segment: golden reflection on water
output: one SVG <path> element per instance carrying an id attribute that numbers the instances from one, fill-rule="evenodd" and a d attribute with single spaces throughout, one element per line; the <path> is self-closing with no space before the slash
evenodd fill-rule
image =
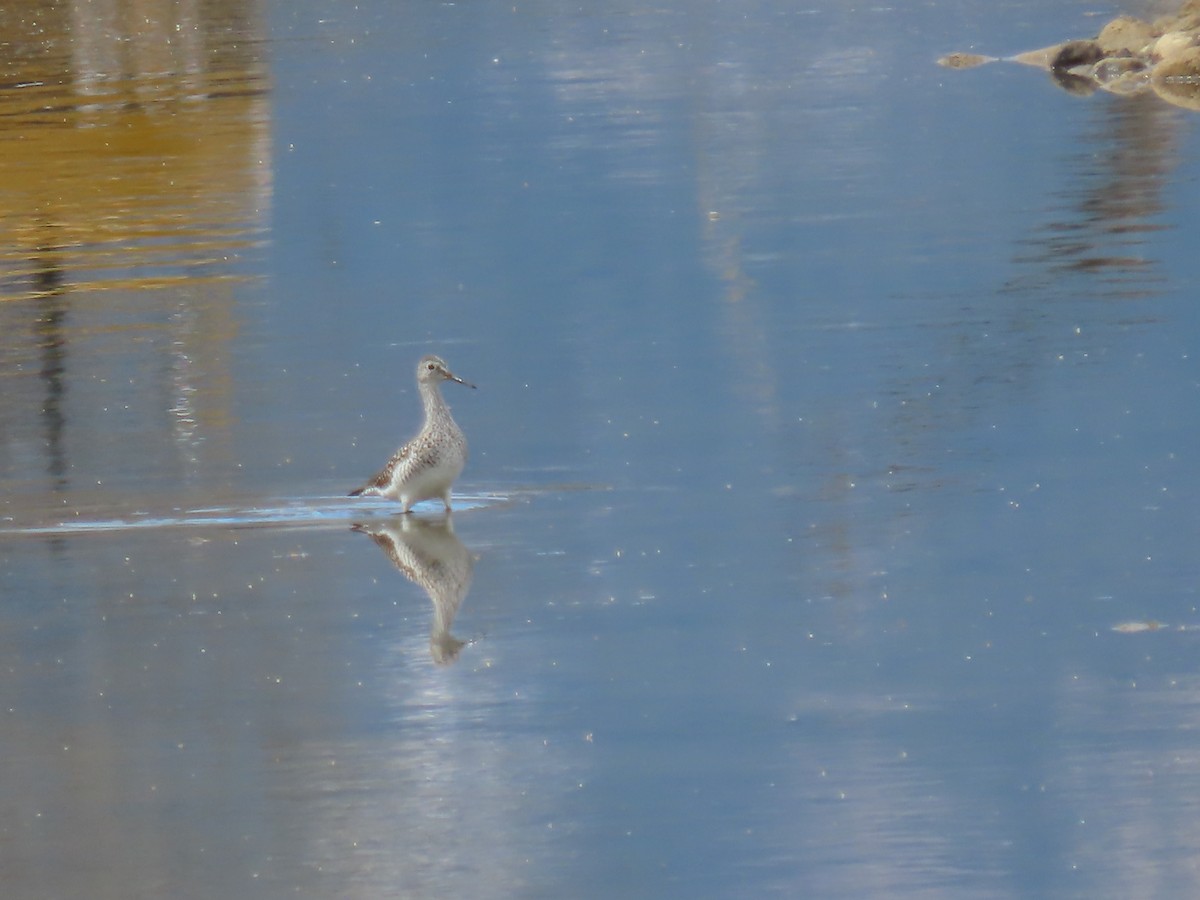
<path id="1" fill-rule="evenodd" d="M 269 85 L 265 55 L 265 23 L 260 3 L 186 0 L 18 0 L 0 8 L 0 380 L 0 472 L 13 472 L 19 484 L 60 493 L 96 487 L 121 472 L 127 485 L 153 471 L 177 486 L 202 482 L 202 472 L 232 465 L 230 343 L 238 328 L 234 282 L 251 274 L 252 252 L 265 241 L 271 193 Z"/>
<path id="2" fill-rule="evenodd" d="M 31 2 L 11 4 L 0 17 L 0 162 L 0 301 L 78 290 L 155 288 L 185 281 L 239 278 L 239 260 L 264 239 L 271 187 L 267 69 L 260 51 L 263 26 L 256 3 L 76 2 L 62 4 Z"/>

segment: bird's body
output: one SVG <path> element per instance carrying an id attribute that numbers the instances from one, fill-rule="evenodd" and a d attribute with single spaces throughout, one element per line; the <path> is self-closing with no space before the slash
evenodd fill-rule
<path id="1" fill-rule="evenodd" d="M 403 513 L 409 512 L 412 505 L 423 500 L 440 498 L 448 511 L 451 507 L 451 486 L 463 469 L 468 457 L 467 441 L 462 431 L 453 418 L 440 392 L 441 381 L 451 380 L 470 387 L 475 387 L 453 374 L 439 357 L 430 355 L 422 358 L 417 366 L 417 381 L 424 409 L 424 423 L 416 436 L 398 449 L 381 471 L 363 486 L 351 492 L 350 496 L 381 496 L 400 501 Z"/>

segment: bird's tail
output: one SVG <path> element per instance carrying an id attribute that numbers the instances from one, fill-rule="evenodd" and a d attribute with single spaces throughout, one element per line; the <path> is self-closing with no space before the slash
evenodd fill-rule
<path id="1" fill-rule="evenodd" d="M 363 492 L 365 488 L 363 487 L 353 489 L 347 496 L 353 497 L 360 496 Z"/>

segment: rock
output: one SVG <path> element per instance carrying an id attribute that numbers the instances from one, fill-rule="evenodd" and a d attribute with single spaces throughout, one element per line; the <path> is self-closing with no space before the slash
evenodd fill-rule
<path id="1" fill-rule="evenodd" d="M 1190 47 L 1168 60 L 1161 62 L 1154 68 L 1151 80 L 1152 87 L 1159 96 L 1171 103 L 1193 110 L 1200 110 L 1200 47 Z"/>
<path id="2" fill-rule="evenodd" d="M 1087 66 L 1095 63 L 1104 58 L 1105 54 L 1097 43 L 1091 40 L 1077 40 L 1068 42 L 1062 45 L 1050 63 L 1051 70 L 1064 71 L 1081 66 Z"/>
<path id="3" fill-rule="evenodd" d="M 1123 95 L 1130 95 L 1148 90 L 1150 83 L 1150 73 L 1148 65 L 1143 59 L 1135 57 L 1111 57 L 1100 61 L 1093 66 L 1088 74 L 1101 88 L 1112 93 Z"/>
<path id="4" fill-rule="evenodd" d="M 1146 73 L 1149 67 L 1145 60 L 1135 57 L 1111 57 L 1102 60 L 1091 67 L 1090 76 L 1103 85 L 1135 74 Z"/>
<path id="5" fill-rule="evenodd" d="M 939 65 L 949 68 L 958 69 L 971 68 L 996 60 L 992 57 L 962 52 L 955 52 L 942 57 L 937 61 Z"/>
<path id="6" fill-rule="evenodd" d="M 1101 31 L 1095 41 L 1106 56 L 1140 55 L 1155 39 L 1154 28 L 1148 23 L 1130 16 L 1119 16 L 1108 23 Z"/>
<path id="7" fill-rule="evenodd" d="M 1196 22 L 1200 14 L 1200 4 L 1193 4 L 1189 3 L 1180 8 L 1177 12 L 1164 15 L 1159 17 L 1154 20 L 1153 26 L 1158 34 L 1176 30 L 1189 30 L 1196 27 Z"/>
<path id="8" fill-rule="evenodd" d="M 1061 43 L 1039 49 L 1022 53 L 1008 58 L 1009 61 L 1044 69 L 1049 69 L 1053 60 L 1061 51 L 1065 45 Z"/>
<path id="9" fill-rule="evenodd" d="M 1176 13 L 1165 15 L 1155 19 L 1152 26 L 1156 34 L 1160 35 L 1169 31 L 1190 30 L 1195 29 L 1200 18 L 1200 9 L 1189 9 L 1185 8 Z"/>
<path id="10" fill-rule="evenodd" d="M 1189 83 L 1200 85 L 1200 47 L 1192 46 L 1182 51 L 1170 59 L 1161 62 L 1154 68 L 1153 77 L 1155 81 L 1169 81 L 1177 83 Z"/>
<path id="11" fill-rule="evenodd" d="M 1169 31 L 1157 39 L 1154 43 L 1150 54 L 1154 59 L 1162 61 L 1172 59 L 1196 44 L 1196 33 L 1184 31 Z"/>
<path id="12" fill-rule="evenodd" d="M 1122 623 L 1112 626 L 1112 631 L 1123 634 L 1135 634 L 1156 631 L 1167 627 L 1165 624 L 1154 620 L 1146 620 L 1144 621 L 1134 621 Z"/>
<path id="13" fill-rule="evenodd" d="M 1200 0 L 1184 0 L 1177 13 L 1154 20 L 1153 24 L 1134 16 L 1120 15 L 1108 22 L 1094 40 L 1073 40 L 1006 58 L 1010 61 L 1048 70 L 1060 87 L 1073 93 L 1086 94 L 1099 89 L 1122 95 L 1138 94 L 1150 88 L 1170 102 L 1200 111 Z M 992 57 L 969 53 L 952 53 L 938 60 L 940 65 L 950 68 L 968 68 L 993 61 Z"/>

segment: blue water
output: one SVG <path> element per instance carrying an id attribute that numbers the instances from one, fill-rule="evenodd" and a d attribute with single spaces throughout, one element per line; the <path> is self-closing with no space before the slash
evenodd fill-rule
<path id="1" fill-rule="evenodd" d="M 127 86 L 139 103 L 82 103 L 83 77 L 57 103 L 69 120 L 43 153 L 0 165 L 0 810 L 0 887 L 5 897 L 305 897 L 1192 896 L 1200 793 L 1197 573 L 1197 257 L 1190 227 L 1200 209 L 1197 116 L 1152 97 L 1069 96 L 1036 70 L 997 64 L 959 73 L 934 65 L 949 50 L 1008 54 L 1095 32 L 1112 13 L 1074 2 L 873 7 L 613 3 L 260 5 L 206 11 L 199 46 L 143 39 Z M 347 497 L 418 424 L 412 364 L 433 350 L 480 390 L 444 389 L 472 447 L 451 526 L 429 505 L 409 524 Z M 65 62 L 27 33 L 14 84 L 103 63 L 81 22 L 55 21 Z M 61 137 L 143 128 L 137 148 L 105 155 Z M 26 111 L 10 116 L 0 141 L 39 137 L 54 124 Z M 145 100 L 160 51 L 191 76 Z M 57 171 L 106 187 L 61 207 Z M 227 135 L 228 150 L 163 138 L 183 116 L 188 135 Z M 56 245 L 22 223 L 57 213 Z M 193 25 L 150 5 L 180 35 Z"/>

